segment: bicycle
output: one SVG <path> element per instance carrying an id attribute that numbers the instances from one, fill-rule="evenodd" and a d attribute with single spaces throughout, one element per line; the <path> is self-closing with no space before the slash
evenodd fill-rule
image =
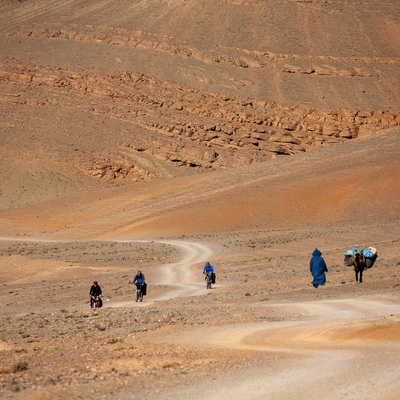
<path id="1" fill-rule="evenodd" d="M 206 275 L 206 279 L 205 277 L 206 283 L 206 287 L 207 289 L 211 289 L 212 281 L 212 272 L 207 272 Z"/>
<path id="2" fill-rule="evenodd" d="M 101 308 L 102 306 L 102 301 L 100 296 L 91 296 L 91 308 Z"/>
<path id="3" fill-rule="evenodd" d="M 143 300 L 143 284 L 137 283 L 136 286 L 136 302 L 140 301 L 141 303 Z"/>

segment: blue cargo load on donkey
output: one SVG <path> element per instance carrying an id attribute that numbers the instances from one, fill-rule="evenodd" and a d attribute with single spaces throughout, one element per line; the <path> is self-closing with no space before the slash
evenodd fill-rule
<path id="1" fill-rule="evenodd" d="M 377 251 L 377 249 L 370 247 L 363 248 L 359 247 L 353 247 L 352 249 L 348 250 L 345 252 L 344 263 L 348 266 L 352 266 L 353 264 L 353 260 L 356 253 L 362 254 L 364 256 L 365 262 L 365 268 L 371 268 L 376 260 L 378 256 Z"/>

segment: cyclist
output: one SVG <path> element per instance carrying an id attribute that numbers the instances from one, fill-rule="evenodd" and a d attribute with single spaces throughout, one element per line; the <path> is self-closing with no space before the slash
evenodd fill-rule
<path id="1" fill-rule="evenodd" d="M 203 274 L 213 273 L 214 271 L 214 269 L 212 265 L 207 261 L 204 266 L 203 270 Z"/>
<path id="2" fill-rule="evenodd" d="M 139 284 L 144 284 L 145 282 L 145 277 L 143 273 L 139 270 L 133 279 L 132 283 L 136 285 Z"/>
<path id="3" fill-rule="evenodd" d="M 90 294 L 90 305 L 92 309 L 94 306 L 95 298 L 98 297 L 100 298 L 102 294 L 102 290 L 97 281 L 94 281 L 92 287 L 91 285 L 89 296 Z"/>
<path id="4" fill-rule="evenodd" d="M 132 283 L 137 287 L 141 286 L 141 291 L 143 296 L 145 296 L 147 293 L 147 284 L 145 281 L 145 277 L 143 273 L 139 270 L 133 279 Z"/>

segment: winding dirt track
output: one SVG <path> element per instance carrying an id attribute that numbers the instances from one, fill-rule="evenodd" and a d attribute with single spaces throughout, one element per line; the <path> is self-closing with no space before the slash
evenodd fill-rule
<path id="1" fill-rule="evenodd" d="M 346 299 L 342 300 L 276 304 L 266 306 L 280 309 L 283 317 L 298 312 L 303 316 L 300 320 L 286 320 L 281 322 L 208 328 L 206 332 L 192 332 L 185 338 L 180 337 L 180 341 L 204 340 L 203 344 L 218 348 L 242 350 L 244 352 L 264 352 L 269 359 L 257 368 L 243 368 L 238 372 L 225 372 L 214 378 L 212 386 L 203 386 L 199 395 L 199 388 L 192 388 L 179 394 L 176 398 L 209 399 L 216 400 L 221 398 L 233 400 L 246 399 L 250 400 L 273 399 L 376 399 L 380 398 L 397 399 L 400 392 L 399 371 L 398 366 L 400 361 L 399 344 L 386 335 L 368 336 L 363 329 L 369 325 L 379 325 L 378 321 L 400 313 L 399 305 L 376 301 Z M 399 336 L 399 324 L 393 327 Z"/>
<path id="2" fill-rule="evenodd" d="M 397 399 L 400 392 L 400 341 L 399 305 L 392 302 L 358 297 L 345 299 L 266 303 L 260 302 L 251 305 L 259 310 L 265 310 L 265 315 L 271 314 L 279 316 L 275 321 L 248 324 L 239 322 L 231 325 L 222 324 L 210 326 L 200 325 L 183 327 L 178 334 L 157 337 L 157 343 L 176 345 L 182 347 L 212 350 L 216 354 L 220 352 L 231 352 L 237 357 L 254 357 L 254 362 L 242 364 L 234 369 L 222 370 L 211 378 L 213 383 L 209 386 L 199 382 L 164 388 L 161 396 L 153 392 L 145 393 L 149 400 L 187 399 L 198 400 L 209 399 L 252 400 L 267 399 L 372 399 L 383 398 L 387 400 Z M 157 241 L 181 249 L 182 258 L 176 262 L 149 267 L 147 271 L 156 277 L 151 284 L 166 286 L 165 292 L 140 304 L 130 301 L 105 303 L 105 308 L 145 306 L 176 298 L 183 300 L 187 297 L 206 294 L 204 284 L 198 281 L 198 265 L 213 256 L 213 250 L 205 244 L 174 240 Z M 126 394 L 120 399 L 132 399 L 132 395 Z M 131 242 L 131 240 L 119 240 L 119 242 Z M 19 240 L 0 238 L 0 240 Z"/>
<path id="3" fill-rule="evenodd" d="M 400 314 L 400 305 L 385 302 L 359 299 L 334 300 L 260 305 L 262 307 L 279 309 L 284 320 L 272 323 L 210 327 L 180 334 L 178 340 L 189 345 L 195 340 L 199 345 L 216 347 L 214 349 L 232 349 L 247 352 L 262 352 L 276 356 L 259 369 L 241 369 L 239 373 L 225 372 L 213 378 L 213 386 L 206 386 L 174 389 L 174 393 L 165 393 L 163 398 L 183 398 L 220 400 L 222 391 L 224 399 L 238 400 L 242 399 L 255 400 L 268 398 L 275 399 L 303 398 L 318 399 L 373 399 L 377 398 L 396 399 L 400 391 L 399 370 L 400 356 L 400 343 L 391 340 L 391 334 L 379 333 L 375 336 L 364 332 L 364 326 L 378 325 L 381 320 Z M 192 283 L 196 280 L 190 267 L 210 257 L 213 251 L 203 244 L 178 241 L 162 241 L 168 244 L 183 249 L 185 255 L 179 262 L 158 266 L 160 279 L 155 283 L 169 285 L 168 293 L 142 305 L 173 298 L 204 294 L 204 286 Z M 108 303 L 108 307 L 126 307 L 136 304 L 132 302 Z M 296 320 L 290 319 L 287 315 L 297 315 Z M 400 335 L 398 323 L 393 328 Z M 282 360 L 290 360 L 282 365 Z M 381 356 L 385 352 L 384 362 Z"/>
<path id="4" fill-rule="evenodd" d="M 374 399 L 381 398 L 397 400 L 400 390 L 400 346 L 399 342 L 400 326 L 397 317 L 400 313 L 400 305 L 389 302 L 359 298 L 334 300 L 318 300 L 305 302 L 259 303 L 252 306 L 264 309 L 267 315 L 270 308 L 280 317 L 278 321 L 262 323 L 191 327 L 183 330 L 178 334 L 160 338 L 160 342 L 214 349 L 215 353 L 222 351 L 233 351 L 245 354 L 253 354 L 258 361 L 250 366 L 242 366 L 236 370 L 223 371 L 218 375 L 212 377 L 212 385 L 194 384 L 164 390 L 161 399 L 188 398 L 193 400 L 212 399 L 248 400 L 281 399 Z M 205 244 L 173 240 L 157 241 L 181 249 L 182 258 L 176 262 L 152 267 L 147 270 L 157 277 L 151 285 L 165 285 L 168 291 L 157 297 L 153 297 L 140 304 L 134 301 L 112 302 L 105 303 L 105 308 L 127 307 L 143 307 L 178 297 L 183 299 L 189 296 L 204 295 L 205 291 L 204 283 L 198 281 L 198 273 L 193 268 L 211 257 L 214 251 Z M 114 242 L 130 242 L 133 240 L 115 240 Z M 149 399 L 157 398 L 149 392 Z M 0 240 L 15 240 L 19 239 L 0 238 Z M 126 399 L 133 398 L 127 395 Z"/>
<path id="5" fill-rule="evenodd" d="M 151 284 L 160 285 L 166 285 L 170 288 L 167 293 L 151 300 L 138 304 L 141 306 L 147 306 L 153 304 L 154 302 L 166 300 L 178 297 L 192 296 L 204 294 L 204 284 L 194 283 L 196 280 L 195 275 L 191 268 L 193 266 L 203 262 L 209 258 L 212 254 L 212 250 L 205 245 L 198 243 L 192 243 L 181 241 L 158 241 L 156 242 L 167 244 L 182 249 L 184 256 L 179 262 L 152 267 L 157 271 L 157 279 Z M 126 307 L 139 305 L 134 301 L 125 301 L 123 302 L 108 302 L 105 307 Z M 118 242 L 127 242 L 120 239 Z"/>
<path id="6" fill-rule="evenodd" d="M 195 273 L 191 267 L 205 262 L 213 253 L 212 249 L 205 245 L 200 243 L 192 243 L 183 241 L 171 240 L 160 240 L 155 242 L 170 245 L 179 249 L 183 253 L 183 258 L 177 262 L 168 264 L 155 266 L 147 270 L 155 273 L 156 279 L 152 281 L 152 285 L 164 285 L 168 286 L 168 292 L 158 297 L 153 298 L 149 301 L 139 304 L 134 301 L 114 302 L 109 302 L 104 304 L 105 307 L 118 307 L 143 306 L 148 306 L 158 301 L 168 300 L 173 298 L 180 297 L 200 295 L 204 295 L 204 284 L 196 283 L 197 278 Z M 21 241 L 26 242 L 45 242 L 49 243 L 58 241 L 54 240 L 29 238 Z M 151 241 L 145 240 L 109 240 L 113 242 L 125 243 L 132 242 L 146 243 Z M 0 237 L 0 241 L 18 242 L 22 240 L 17 238 L 7 237 Z"/>

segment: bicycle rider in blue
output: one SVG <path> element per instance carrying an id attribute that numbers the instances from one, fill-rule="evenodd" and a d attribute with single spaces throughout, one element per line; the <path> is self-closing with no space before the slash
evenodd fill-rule
<path id="1" fill-rule="evenodd" d="M 136 285 L 139 284 L 144 284 L 145 282 L 145 277 L 143 273 L 139 270 L 133 279 L 132 283 Z"/>
<path id="2" fill-rule="evenodd" d="M 214 272 L 214 269 L 212 265 L 207 261 L 204 266 L 203 270 L 203 274 L 212 273 Z"/>

